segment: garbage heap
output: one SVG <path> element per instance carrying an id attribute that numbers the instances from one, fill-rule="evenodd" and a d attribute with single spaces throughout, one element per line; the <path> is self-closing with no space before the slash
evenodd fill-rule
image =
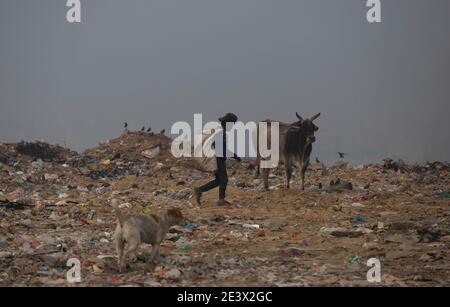
<path id="1" fill-rule="evenodd" d="M 311 164 L 306 175 L 306 190 L 301 192 L 299 173 L 295 168 L 290 191 L 285 189 L 283 166 L 270 172 L 270 191 L 263 191 L 261 179 L 256 176 L 254 162 L 249 160 L 240 163 L 230 160 L 227 198 L 231 205 L 217 207 L 217 190 L 204 194 L 201 207 L 192 200 L 191 188 L 210 180 L 212 175 L 198 171 L 184 159 L 175 159 L 170 152 L 171 139 L 161 134 L 125 131 L 122 135 L 81 153 L 40 142 L 0 143 L 0 286 L 71 286 L 66 277 L 68 258 L 79 258 L 82 268 L 81 285 L 86 286 L 286 286 L 357 286 L 378 285 L 367 282 L 368 261 L 371 257 L 381 261 L 381 286 L 449 286 L 450 208 L 450 163 L 436 162 L 409 166 L 403 161 L 386 159 L 379 164 L 352 166 L 341 160 L 330 166 Z M 174 207 L 179 208 L 189 221 L 186 225 L 173 227 L 162 244 L 162 262 L 155 264 L 149 262 L 150 246 L 142 245 L 135 261 L 121 274 L 117 269 L 113 235 L 117 222 L 109 202 L 116 197 L 124 214 L 148 214 Z"/>

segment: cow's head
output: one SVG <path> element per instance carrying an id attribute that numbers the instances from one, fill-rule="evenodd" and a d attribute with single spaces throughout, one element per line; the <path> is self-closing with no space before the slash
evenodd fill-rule
<path id="1" fill-rule="evenodd" d="M 315 134 L 315 133 L 319 128 L 312 122 L 319 117 L 321 113 L 319 113 L 310 118 L 307 118 L 303 119 L 296 111 L 296 115 L 298 119 L 298 121 L 292 124 L 293 128 L 298 130 L 301 134 L 303 138 L 304 137 L 307 144 L 311 144 L 315 142 L 316 141 Z"/>

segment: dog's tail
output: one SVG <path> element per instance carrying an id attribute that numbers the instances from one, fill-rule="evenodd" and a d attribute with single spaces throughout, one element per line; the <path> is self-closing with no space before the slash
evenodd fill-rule
<path id="1" fill-rule="evenodd" d="M 119 208 L 119 204 L 117 199 L 113 199 L 111 202 L 111 206 L 112 206 L 116 215 L 118 219 L 118 221 L 121 227 L 123 226 L 123 223 L 125 219 L 123 214 L 122 213 Z"/>

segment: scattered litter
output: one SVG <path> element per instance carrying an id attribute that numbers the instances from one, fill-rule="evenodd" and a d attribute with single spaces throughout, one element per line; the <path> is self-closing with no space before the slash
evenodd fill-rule
<path id="1" fill-rule="evenodd" d="M 21 202 L 15 202 L 7 200 L 0 200 L 0 207 L 3 207 L 7 209 L 19 210 L 23 210 L 30 206 L 29 205 L 25 203 Z"/>
<path id="2" fill-rule="evenodd" d="M 261 237 L 265 237 L 265 231 L 263 229 L 259 229 L 256 233 L 256 236 Z"/>
<path id="3" fill-rule="evenodd" d="M 325 234 L 329 234 L 336 237 L 348 237 L 352 238 L 359 237 L 365 234 L 372 233 L 373 231 L 367 228 L 359 227 L 355 229 L 349 229 L 341 227 L 330 228 L 324 227 L 322 228 L 321 228 L 319 233 Z"/>
<path id="4" fill-rule="evenodd" d="M 189 222 L 184 226 L 187 228 L 191 230 L 192 230 L 197 226 L 194 224 Z"/>
<path id="5" fill-rule="evenodd" d="M 352 255 L 350 259 L 350 262 L 353 263 L 359 263 L 363 260 L 362 259 L 360 256 L 356 255 Z"/>
<path id="6" fill-rule="evenodd" d="M 298 257 L 304 254 L 305 252 L 305 251 L 299 248 L 289 247 L 291 248 L 285 248 L 280 250 L 280 255 L 286 257 Z"/>
<path id="7" fill-rule="evenodd" d="M 351 206 L 357 208 L 365 208 L 366 206 L 364 204 L 358 203 L 352 203 Z"/>
<path id="8" fill-rule="evenodd" d="M 167 195 L 169 198 L 176 199 L 183 199 L 190 195 L 191 194 L 190 189 L 184 189 L 186 190 L 175 192 L 176 191 L 167 193 Z"/>
<path id="9" fill-rule="evenodd" d="M 192 188 L 203 184 L 214 177 L 210 174 L 198 171 L 182 158 L 176 159 L 170 154 L 171 140 L 165 135 L 127 131 L 120 136 L 80 153 L 40 142 L 20 145 L 20 152 L 16 150 L 17 144 L 0 142 L 0 286 L 47 285 L 68 286 L 66 261 L 73 256 L 82 261 L 82 286 L 213 286 L 246 285 L 358 286 L 367 284 L 365 260 L 372 257 L 380 258 L 385 269 L 381 285 L 448 286 L 448 272 L 443 269 L 447 265 L 450 234 L 448 219 L 448 181 L 450 168 L 447 162 L 433 162 L 417 165 L 407 165 L 399 160 L 386 168 L 384 164 L 365 164 L 354 167 L 343 160 L 330 167 L 317 163 L 307 169 L 305 191 L 299 191 L 301 180 L 298 169 L 294 168 L 291 190 L 284 189 L 284 167 L 271 171 L 270 191 L 262 191 L 262 177 L 256 178 L 256 162 L 248 160 L 236 163 L 230 158 L 228 169 L 230 178 L 226 199 L 234 201 L 232 206 L 217 206 L 217 191 L 203 194 L 201 206 L 197 206 L 192 196 Z M 139 213 L 148 215 L 172 208 L 180 209 L 188 222 L 171 228 L 161 245 L 160 260 L 155 267 L 151 262 L 151 246 L 143 244 L 127 268 L 119 275 L 114 240 L 117 217 L 109 204 L 112 198 L 120 199 L 122 214 Z"/>
<path id="10" fill-rule="evenodd" d="M 216 215 L 212 217 L 211 220 L 211 221 L 216 222 L 221 222 L 225 221 L 225 217 L 221 215 Z"/>
<path id="11" fill-rule="evenodd" d="M 276 223 L 278 224 L 274 224 L 271 226 L 271 230 L 274 231 L 282 231 L 284 227 L 284 224 L 280 224 Z"/>
<path id="12" fill-rule="evenodd" d="M 360 215 L 355 215 L 351 217 L 351 221 L 357 223 L 365 223 L 367 221 L 367 217 Z"/>
<path id="13" fill-rule="evenodd" d="M 128 203 L 123 203 L 118 206 L 120 209 L 131 209 L 133 207 L 132 204 Z"/>
<path id="14" fill-rule="evenodd" d="M 193 246 L 194 245 L 190 242 L 186 242 L 188 243 L 182 243 L 184 244 L 180 245 L 179 249 L 183 251 L 185 251 L 192 248 Z"/>
<path id="15" fill-rule="evenodd" d="M 244 228 L 255 229 L 259 229 L 260 227 L 260 225 L 254 224 L 242 224 L 243 229 Z"/>
<path id="16" fill-rule="evenodd" d="M 442 193 L 439 197 L 441 199 L 450 199 L 450 192 L 444 192 L 446 193 Z"/>
<path id="17" fill-rule="evenodd" d="M 164 273 L 163 276 L 164 278 L 172 280 L 178 280 L 182 274 L 181 271 L 175 268 Z"/>
<path id="18" fill-rule="evenodd" d="M 149 159 L 152 159 L 159 155 L 161 152 L 159 145 L 158 147 L 155 147 L 155 148 L 143 151 L 142 154 L 143 156 Z"/>

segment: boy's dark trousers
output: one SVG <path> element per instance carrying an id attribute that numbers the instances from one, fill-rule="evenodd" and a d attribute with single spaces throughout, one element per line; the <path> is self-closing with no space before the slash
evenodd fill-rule
<path id="1" fill-rule="evenodd" d="M 228 179 L 226 168 L 226 158 L 220 157 L 216 157 L 217 165 L 217 169 L 215 173 L 215 179 L 207 183 L 199 188 L 200 192 L 202 193 L 210 190 L 218 186 L 219 186 L 219 199 L 223 200 L 225 197 L 225 192 L 227 187 Z"/>

